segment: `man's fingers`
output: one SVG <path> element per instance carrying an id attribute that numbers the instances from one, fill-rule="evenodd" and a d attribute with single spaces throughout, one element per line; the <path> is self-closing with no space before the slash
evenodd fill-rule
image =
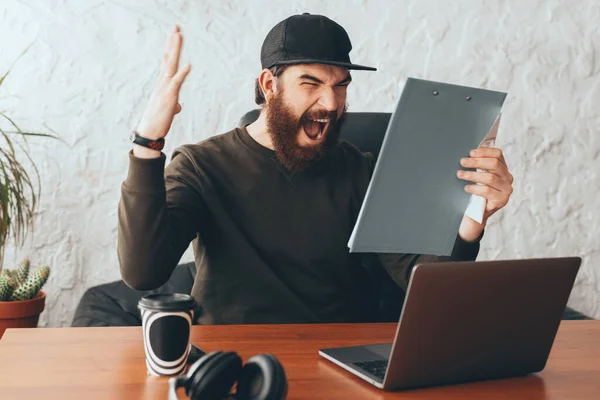
<path id="1" fill-rule="evenodd" d="M 169 47 L 167 54 L 166 67 L 164 73 L 165 77 L 170 77 L 174 76 L 177 72 L 178 68 L 181 49 L 183 38 L 180 32 L 178 27 L 176 26 L 173 32 L 172 31 Z"/>
<path id="2" fill-rule="evenodd" d="M 181 86 L 189 72 L 191 68 L 191 64 L 187 63 L 177 72 L 171 80 L 170 84 L 173 91 L 179 92 Z"/>
<path id="3" fill-rule="evenodd" d="M 165 53 L 162 57 L 161 59 L 158 78 L 158 83 L 159 83 L 164 79 L 164 75 L 166 67 L 167 57 L 167 53 Z"/>
<path id="4" fill-rule="evenodd" d="M 482 197 L 488 200 L 491 204 L 489 202 L 488 207 L 490 206 L 497 209 L 501 208 L 509 202 L 510 196 L 512 193 L 512 187 L 509 192 L 501 191 L 495 189 L 491 187 L 483 185 L 466 185 L 464 190 L 468 193 Z"/>
<path id="5" fill-rule="evenodd" d="M 163 53 L 162 61 L 163 63 L 161 71 L 161 76 L 165 73 L 167 68 L 170 55 L 172 47 L 173 47 L 174 36 L 174 32 L 172 30 L 169 35 L 167 46 L 167 47 L 164 54 Z"/>
<path id="6" fill-rule="evenodd" d="M 493 147 L 489 148 L 479 148 L 475 149 L 470 152 L 470 157 L 477 158 L 496 158 L 500 160 L 506 167 L 507 164 L 501 149 Z"/>
<path id="7" fill-rule="evenodd" d="M 488 200 L 492 200 L 497 201 L 503 198 L 504 196 L 502 192 L 496 189 L 489 186 L 483 185 L 466 185 L 464 189 L 466 192 L 486 198 Z"/>
<path id="8" fill-rule="evenodd" d="M 507 171 L 507 166 L 497 158 L 464 158 L 459 161 L 462 167 L 469 168 L 473 168 L 487 170 L 493 172 Z"/>
<path id="9" fill-rule="evenodd" d="M 501 177 L 492 173 L 486 172 L 481 172 L 463 171 L 461 170 L 457 172 L 457 176 L 461 179 L 475 183 L 478 183 L 489 186 L 497 190 L 501 190 L 507 191 L 510 185 Z"/>
<path id="10" fill-rule="evenodd" d="M 501 158 L 502 156 L 502 152 L 499 148 L 493 147 L 482 147 L 480 148 L 474 149 L 470 152 L 470 156 L 473 157 L 482 157 Z"/>

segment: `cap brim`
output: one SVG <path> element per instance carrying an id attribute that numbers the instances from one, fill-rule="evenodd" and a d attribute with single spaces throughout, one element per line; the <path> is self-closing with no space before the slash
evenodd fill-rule
<path id="1" fill-rule="evenodd" d="M 353 70 L 360 70 L 377 71 L 377 68 L 371 67 L 349 63 L 325 60 L 315 59 L 297 59 L 293 60 L 280 61 L 265 68 L 270 68 L 276 65 L 282 65 L 305 64 L 321 64 L 332 65 L 336 66 L 343 67 Z"/>

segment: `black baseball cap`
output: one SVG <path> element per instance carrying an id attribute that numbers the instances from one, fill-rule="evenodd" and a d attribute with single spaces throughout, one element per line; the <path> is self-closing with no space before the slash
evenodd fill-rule
<path id="1" fill-rule="evenodd" d="M 351 63 L 349 55 L 352 47 L 348 34 L 343 27 L 325 16 L 302 13 L 304 14 L 290 16 L 273 27 L 266 36 L 261 49 L 261 63 L 263 69 L 272 67 L 276 65 L 307 64 L 313 63 L 334 65 L 351 69 L 376 71 L 376 68 Z"/>

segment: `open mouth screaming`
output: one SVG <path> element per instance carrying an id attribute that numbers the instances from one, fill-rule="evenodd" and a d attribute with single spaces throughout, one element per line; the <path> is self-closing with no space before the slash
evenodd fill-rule
<path id="1" fill-rule="evenodd" d="M 330 126 L 331 120 L 330 118 L 315 118 L 303 117 L 302 120 L 302 126 L 304 131 L 306 135 L 310 140 L 314 142 L 318 142 L 324 139 L 327 129 Z"/>

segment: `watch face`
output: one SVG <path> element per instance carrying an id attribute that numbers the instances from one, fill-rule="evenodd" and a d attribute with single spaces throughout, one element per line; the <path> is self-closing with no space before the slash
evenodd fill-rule
<path id="1" fill-rule="evenodd" d="M 156 140 L 158 141 L 153 141 L 149 142 L 147 147 L 148 147 L 155 150 L 162 150 L 164 146 L 164 141 Z"/>

